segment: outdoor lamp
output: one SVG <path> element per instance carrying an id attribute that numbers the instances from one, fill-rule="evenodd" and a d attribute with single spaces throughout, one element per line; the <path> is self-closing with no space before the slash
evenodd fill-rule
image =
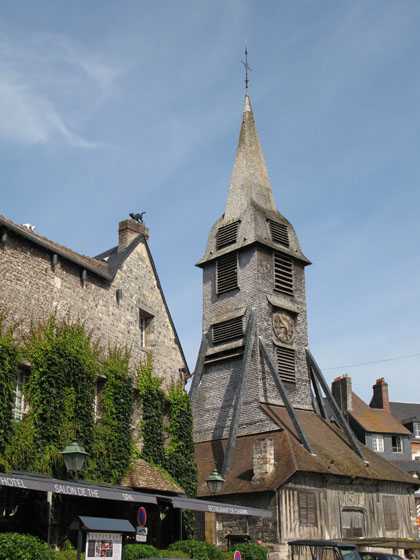
<path id="1" fill-rule="evenodd" d="M 82 470 L 85 460 L 89 453 L 86 452 L 82 446 L 78 444 L 76 438 L 71 444 L 67 445 L 65 449 L 60 453 L 63 457 L 67 471 L 77 473 Z"/>
<path id="2" fill-rule="evenodd" d="M 209 491 L 212 495 L 220 493 L 223 484 L 225 480 L 224 479 L 218 472 L 216 468 L 213 471 L 205 480 L 206 483 Z"/>

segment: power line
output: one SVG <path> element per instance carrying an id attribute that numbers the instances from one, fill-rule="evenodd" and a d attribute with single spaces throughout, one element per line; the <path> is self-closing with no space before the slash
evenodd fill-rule
<path id="1" fill-rule="evenodd" d="M 407 355 L 391 358 L 373 361 L 353 364 L 334 367 L 326 368 L 322 368 L 324 372 L 325 371 L 341 369 L 361 366 L 374 364 L 397 360 L 414 357 L 420 356 L 420 352 L 415 354 Z"/>

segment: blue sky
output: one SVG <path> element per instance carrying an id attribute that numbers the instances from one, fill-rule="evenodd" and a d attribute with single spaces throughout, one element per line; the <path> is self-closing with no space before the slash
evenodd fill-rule
<path id="1" fill-rule="evenodd" d="M 420 356 L 355 367 L 339 367 L 420 353 L 419 329 L 420 91 L 420 3 L 416 0 L 349 1 L 325 0 L 188 0 L 122 1 L 4 0 L 0 1 L 0 163 L 2 175 L 0 213 L 18 223 L 33 223 L 38 233 L 91 257 L 116 244 L 118 223 L 132 212 L 146 211 L 145 221 L 150 230 L 150 245 L 184 350 L 193 370 L 201 336 L 201 271 L 193 266 L 203 254 L 211 226 L 224 211 L 241 121 L 244 91 L 243 49 L 248 40 L 251 99 L 277 207 L 294 225 L 304 252 L 314 264 L 306 269 L 310 348 L 328 380 L 347 372 L 351 375 L 355 392 L 368 401 L 376 378 L 388 380 L 391 400 L 420 401 L 417 381 Z"/>

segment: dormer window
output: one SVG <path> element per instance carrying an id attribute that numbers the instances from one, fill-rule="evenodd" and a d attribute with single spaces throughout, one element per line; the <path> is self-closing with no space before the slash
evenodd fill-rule
<path id="1" fill-rule="evenodd" d="M 413 433 L 414 437 L 420 439 L 420 423 L 416 422 L 414 423 L 413 424 Z"/>
<path id="2" fill-rule="evenodd" d="M 230 224 L 223 226 L 217 231 L 216 242 L 216 250 L 222 249 L 222 248 L 230 245 L 236 243 L 237 239 L 237 233 L 239 224 L 239 220 Z"/>
<path id="3" fill-rule="evenodd" d="M 372 437 L 372 450 L 376 452 L 384 452 L 384 440 L 383 435 L 379 434 L 373 434 Z"/>
<path id="4" fill-rule="evenodd" d="M 288 230 L 287 225 L 276 222 L 270 219 L 266 219 L 268 224 L 271 238 L 274 243 L 278 243 L 287 246 L 290 244 Z"/>
<path id="5" fill-rule="evenodd" d="M 398 435 L 394 435 L 396 436 L 392 436 L 392 452 L 395 453 L 403 453 L 403 446 L 402 437 Z"/>

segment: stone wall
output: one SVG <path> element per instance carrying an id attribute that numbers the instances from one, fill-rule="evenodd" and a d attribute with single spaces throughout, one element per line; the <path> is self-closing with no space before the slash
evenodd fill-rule
<path id="1" fill-rule="evenodd" d="M 181 379 L 180 370 L 185 364 L 160 291 L 144 241 L 138 243 L 119 269 L 112 283 L 88 271 L 86 281 L 81 280 L 81 267 L 63 257 L 59 257 L 56 266 L 51 265 L 51 252 L 15 233 L 9 232 L 7 242 L 0 244 L 0 275 L 1 279 L 0 306 L 9 312 L 9 322 L 19 321 L 21 329 L 27 332 L 31 323 L 46 320 L 55 310 L 59 319 L 69 317 L 74 320 L 84 321 L 87 327 L 92 330 L 94 340 L 99 340 L 102 348 L 116 345 L 127 346 L 131 351 L 131 368 L 145 360 L 149 352 L 153 352 L 154 372 L 165 379 L 166 386 Z M 140 345 L 139 318 L 140 310 L 147 310 L 148 317 L 145 348 Z M 117 290 L 121 290 L 122 297 L 117 300 Z"/>

